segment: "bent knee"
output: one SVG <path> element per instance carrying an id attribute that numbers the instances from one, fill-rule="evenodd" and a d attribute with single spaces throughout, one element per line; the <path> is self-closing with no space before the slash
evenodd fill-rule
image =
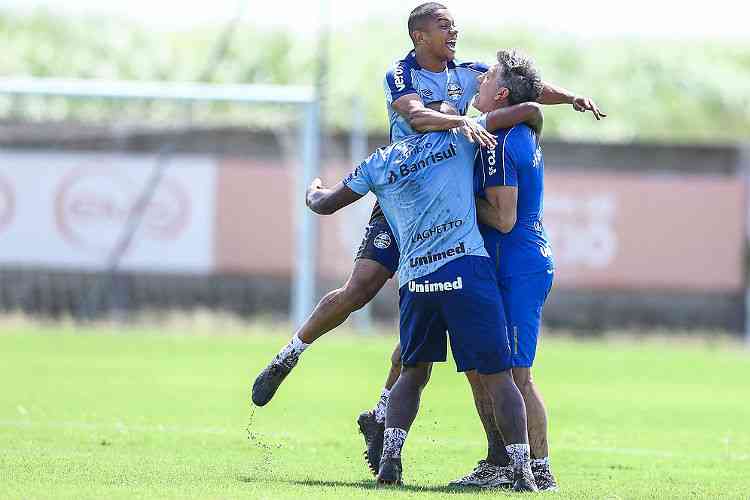
<path id="1" fill-rule="evenodd" d="M 431 373 L 431 364 L 420 363 L 410 366 L 402 365 L 401 370 L 401 377 L 404 377 L 411 381 L 411 383 L 424 387 L 430 379 Z"/>
<path id="2" fill-rule="evenodd" d="M 391 360 L 392 366 L 396 367 L 400 367 L 401 365 L 401 348 L 400 344 L 401 343 L 397 344 L 393 352 L 392 351 Z"/>
<path id="3" fill-rule="evenodd" d="M 515 383 L 521 392 L 530 391 L 533 387 L 533 380 L 530 368 L 513 368 L 512 371 L 513 379 Z"/>
<path id="4" fill-rule="evenodd" d="M 359 278 L 357 279 L 350 279 L 341 290 L 344 300 L 355 310 L 363 307 L 375 297 L 382 287 L 384 283 L 377 279 L 369 279 Z"/>

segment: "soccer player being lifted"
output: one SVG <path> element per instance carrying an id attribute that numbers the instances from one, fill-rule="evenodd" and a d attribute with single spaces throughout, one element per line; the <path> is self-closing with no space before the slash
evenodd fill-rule
<path id="1" fill-rule="evenodd" d="M 459 32 L 449 11 L 441 4 L 430 2 L 416 7 L 409 16 L 408 30 L 415 47 L 404 59 L 397 61 L 387 73 L 384 82 L 392 141 L 417 133 L 456 129 L 470 141 L 489 148 L 496 145 L 496 138 L 474 120 L 464 116 L 478 87 L 477 77 L 489 68 L 482 63 L 456 63 L 454 59 Z M 396 272 L 400 254 L 392 231 L 377 202 L 357 253 L 351 275 L 343 286 L 327 293 L 289 341 L 258 376 L 253 386 L 252 401 L 260 407 L 268 403 L 307 347 L 316 340 L 345 321 L 350 314 L 367 304 Z M 391 368 L 383 390 L 371 418 L 366 415 L 359 425 L 366 436 L 376 433 L 381 435 L 388 395 L 399 374 L 400 368 L 399 349 L 397 345 L 391 358 Z M 571 104 L 579 111 L 591 110 L 597 115 L 596 105 L 587 98 L 577 97 L 565 89 L 545 83 L 538 101 L 543 104 Z M 498 126 L 508 127 L 526 120 L 530 111 L 522 106 L 511 106 L 498 113 Z M 425 106 L 425 102 L 447 102 L 458 111 L 459 115 L 443 113 Z"/>
<path id="2" fill-rule="evenodd" d="M 447 102 L 463 116 L 478 88 L 478 78 L 488 67 L 480 63 L 457 63 L 453 60 L 458 33 L 451 15 L 443 5 L 432 2 L 415 7 L 409 18 L 408 27 L 415 48 L 386 74 L 385 86 L 389 115 L 391 140 L 431 130 L 458 129 L 468 140 L 495 148 L 496 138 L 474 120 L 426 107 L 425 103 Z M 350 313 L 368 303 L 395 272 L 400 257 L 394 236 L 377 202 L 358 253 L 351 276 L 343 287 L 329 292 L 319 303 L 311 315 L 286 345 L 257 378 L 253 388 L 253 401 L 260 406 L 268 402 L 309 344 L 344 321 Z M 377 405 L 372 412 L 364 412 L 358 420 L 367 445 L 367 457 L 371 468 L 376 471 L 381 449 L 386 406 L 391 389 L 400 373 L 400 346 L 397 345 L 391 357 L 391 368 Z M 564 89 L 544 82 L 538 102 L 545 104 L 569 103 L 578 111 L 591 110 L 598 119 L 600 111 L 590 99 L 575 96 Z M 494 123 L 496 127 L 508 127 L 534 118 L 538 110 L 522 104 L 495 110 Z M 480 466 L 468 480 L 485 477 L 481 485 L 497 485 L 497 464 L 489 461 L 480 462 Z M 476 403 L 486 429 L 493 419 L 486 416 L 493 411 L 486 408 L 486 400 L 478 399 Z M 507 463 L 503 448 L 493 444 L 488 459 L 498 455 L 505 457 L 494 462 Z M 451 230 L 456 222 L 451 222 L 434 230 Z M 502 442 L 492 432 L 487 438 L 490 443 Z M 474 386 L 477 380 L 470 379 Z"/>

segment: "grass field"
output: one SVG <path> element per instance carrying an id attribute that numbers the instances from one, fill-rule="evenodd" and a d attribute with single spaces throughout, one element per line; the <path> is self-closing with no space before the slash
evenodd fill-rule
<path id="1" fill-rule="evenodd" d="M 0 498 L 456 498 L 514 496 L 506 492 L 453 492 L 444 485 L 471 469 L 484 452 L 480 423 L 474 413 L 467 384 L 448 363 L 437 367 L 404 453 L 406 487 L 397 491 L 375 489 L 361 457 L 362 443 L 354 421 L 358 412 L 373 405 L 380 390 L 393 338 L 335 335 L 312 347 L 269 406 L 252 410 L 248 401 L 250 381 L 287 338 L 288 333 L 268 327 L 233 330 L 247 335 L 162 335 L 150 330 L 75 329 L 24 325 L 0 327 Z M 750 498 L 750 354 L 737 345 L 669 342 L 603 342 L 548 338 L 538 358 L 537 377 L 551 412 L 552 463 L 562 487 L 556 498 Z"/>

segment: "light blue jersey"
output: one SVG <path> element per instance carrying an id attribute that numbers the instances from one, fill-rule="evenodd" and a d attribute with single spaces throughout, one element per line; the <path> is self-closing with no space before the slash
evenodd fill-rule
<path id="1" fill-rule="evenodd" d="M 413 93 L 417 93 L 425 104 L 438 101 L 445 101 L 454 106 L 461 115 L 465 115 L 474 96 L 478 90 L 477 76 L 487 71 L 489 67 L 485 64 L 472 62 L 461 63 L 449 61 L 444 71 L 436 73 L 421 68 L 417 62 L 413 49 L 404 59 L 397 61 L 394 65 L 386 74 L 384 83 L 390 127 L 390 137 L 391 143 L 415 132 L 406 120 L 392 108 L 392 103 L 400 97 Z"/>
<path id="2" fill-rule="evenodd" d="M 358 194 L 374 193 L 393 232 L 400 250 L 399 271 L 399 286 L 434 272 L 446 263 L 467 255 L 488 256 L 476 220 L 476 210 L 473 189 L 473 166 L 478 148 L 455 130 L 409 136 L 388 146 L 379 149 L 353 171 L 343 183 Z"/>

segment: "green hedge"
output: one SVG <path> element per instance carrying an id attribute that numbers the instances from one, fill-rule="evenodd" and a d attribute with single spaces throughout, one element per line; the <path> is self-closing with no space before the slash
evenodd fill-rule
<path id="1" fill-rule="evenodd" d="M 500 26 L 496 32 L 462 32 L 458 55 L 464 59 L 476 58 L 491 62 L 497 47 L 519 47 L 536 58 L 545 78 L 594 97 L 610 116 L 602 124 L 562 107 L 548 110 L 546 117 L 546 133 L 551 136 L 590 140 L 626 141 L 729 142 L 747 140 L 750 133 L 750 43 L 622 39 L 583 40 L 568 36 L 515 31 Z M 194 80 L 202 73 L 220 31 L 217 26 L 179 32 L 160 32 L 120 20 L 63 18 L 41 11 L 23 16 L 0 11 L 0 37 L 5 40 L 0 75 L 15 75 L 153 80 Z M 330 74 L 326 86 L 326 117 L 332 128 L 347 129 L 351 97 L 360 95 L 366 104 L 368 128 L 382 132 L 387 128 L 381 80 L 387 67 L 409 49 L 409 41 L 400 25 L 384 21 L 374 21 L 334 33 L 331 41 Z M 285 32 L 265 31 L 246 23 L 238 30 L 225 60 L 212 75 L 212 82 L 297 84 L 313 82 L 315 40 Z M 273 112 L 265 109 L 263 113 L 240 115 L 248 121 L 269 122 L 263 116 Z M 102 115 L 110 111 L 102 102 Z M 231 112 L 224 106 L 218 114 Z"/>

